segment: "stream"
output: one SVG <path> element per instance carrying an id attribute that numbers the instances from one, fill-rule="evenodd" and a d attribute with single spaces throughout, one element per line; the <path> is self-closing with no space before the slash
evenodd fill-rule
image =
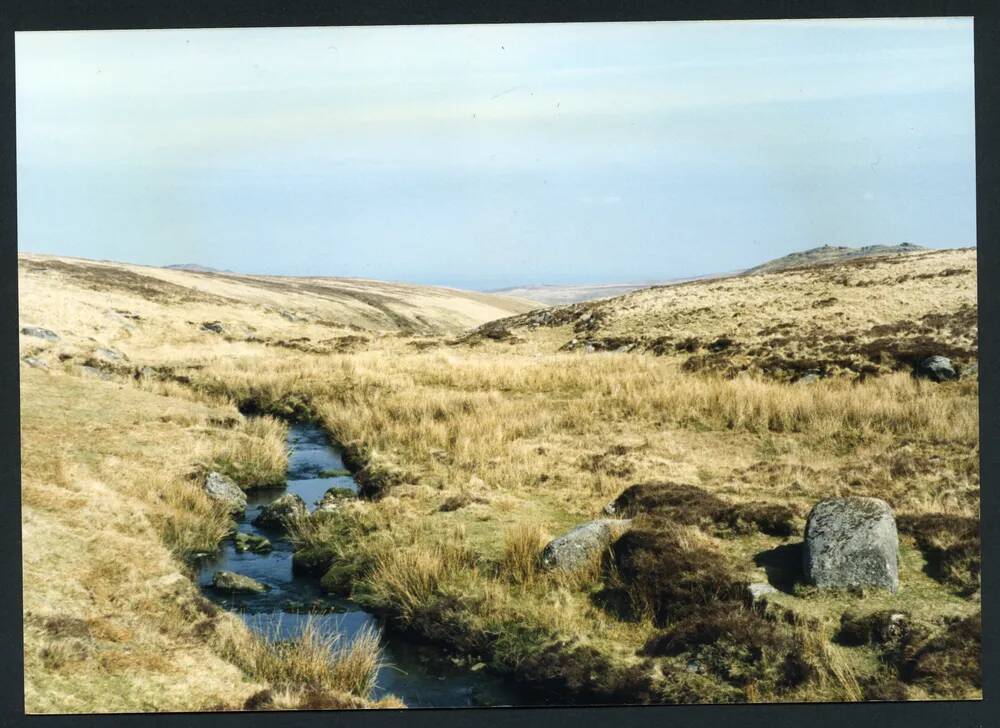
<path id="1" fill-rule="evenodd" d="M 316 577 L 292 575 L 293 548 L 283 532 L 257 527 L 252 522 L 262 507 L 287 492 L 299 494 L 312 512 L 329 487 L 348 488 L 357 492 L 357 485 L 351 476 L 321 477 L 325 472 L 344 469 L 343 459 L 321 428 L 310 424 L 291 424 L 288 435 L 289 456 L 286 487 L 248 490 L 246 514 L 237 521 L 237 531 L 268 537 L 274 548 L 269 553 L 237 552 L 232 537 L 223 542 L 219 551 L 199 563 L 198 584 L 206 598 L 240 615 L 252 630 L 284 639 L 294 637 L 310 618 L 323 631 L 340 633 L 342 640 L 351 640 L 359 631 L 369 627 L 381 634 L 384 665 L 378 674 L 373 699 L 392 694 L 403 700 L 409 708 L 538 705 L 548 702 L 543 697 L 516 685 L 512 679 L 454 664 L 434 647 L 409 640 L 351 600 L 324 595 Z M 261 594 L 221 591 L 212 586 L 213 574 L 220 570 L 234 571 L 266 584 L 271 589 Z M 304 604 L 314 613 L 302 613 Z"/>

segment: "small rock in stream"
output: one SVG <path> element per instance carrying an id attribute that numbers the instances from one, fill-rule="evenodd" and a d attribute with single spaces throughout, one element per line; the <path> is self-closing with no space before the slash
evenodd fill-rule
<path id="1" fill-rule="evenodd" d="M 268 586 L 249 577 L 229 571 L 217 571 L 213 576 L 212 584 L 216 589 L 237 592 L 262 593 L 270 589 Z"/>
<path id="2" fill-rule="evenodd" d="M 286 528 L 289 521 L 308 514 L 308 510 L 304 501 L 298 494 L 286 493 L 267 505 L 263 506 L 259 514 L 253 521 L 254 525 L 265 528 L 280 529 Z"/>
<path id="3" fill-rule="evenodd" d="M 263 536 L 239 532 L 234 535 L 234 546 L 237 552 L 241 552 L 250 551 L 256 553 L 266 553 L 271 551 L 273 547 L 270 541 Z"/>

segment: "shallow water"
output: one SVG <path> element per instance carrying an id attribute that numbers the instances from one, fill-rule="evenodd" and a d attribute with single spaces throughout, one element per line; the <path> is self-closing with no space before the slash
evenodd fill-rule
<path id="1" fill-rule="evenodd" d="M 320 428 L 313 425 L 296 424 L 289 427 L 288 444 L 290 450 L 287 487 L 249 491 L 247 511 L 237 524 L 238 531 L 266 536 L 274 547 L 269 554 L 237 553 L 231 538 L 224 541 L 218 553 L 200 562 L 198 582 L 205 596 L 240 615 L 252 629 L 284 638 L 294 637 L 310 617 L 322 630 L 338 633 L 346 641 L 367 627 L 381 632 L 386 664 L 379 673 L 374 698 L 393 693 L 411 707 L 453 707 L 545 704 L 548 700 L 539 693 L 522 689 L 509 678 L 458 666 L 440 655 L 440 649 L 414 642 L 386 628 L 382 621 L 349 600 L 324 596 L 315 577 L 292 575 L 292 548 L 282 532 L 256 527 L 251 523 L 262 507 L 288 491 L 300 495 L 311 512 L 329 487 L 358 489 L 351 476 L 319 477 L 322 472 L 345 468 L 340 454 Z M 212 575 L 220 569 L 247 575 L 271 587 L 263 594 L 226 593 L 212 588 Z M 290 612 L 291 603 L 308 603 L 316 614 Z"/>

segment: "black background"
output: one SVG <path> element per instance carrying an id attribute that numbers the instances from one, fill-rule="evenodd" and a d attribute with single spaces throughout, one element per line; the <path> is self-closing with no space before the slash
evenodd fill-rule
<path id="1" fill-rule="evenodd" d="M 1000 450 L 992 446 L 1000 437 L 997 369 L 1000 248 L 996 242 L 1000 212 L 1000 163 L 996 136 L 1000 128 L 1000 83 L 997 60 L 1000 50 L 1000 1 L 918 0 L 777 1 L 701 0 L 561 0 L 440 0 L 422 3 L 399 0 L 354 0 L 347 2 L 236 0 L 211 1 L 51 0 L 0 2 L 0 318 L 0 584 L 4 585 L 0 605 L 0 725 L 36 725 L 209 726 L 252 728 L 258 726 L 395 726 L 445 728 L 456 726 L 559 726 L 617 728 L 629 726 L 723 726 L 727 728 L 907 726 L 951 728 L 1000 725 L 997 705 L 998 647 L 996 639 L 1000 617 L 997 608 L 998 544 L 996 483 Z M 19 402 L 17 340 L 15 99 L 14 86 L 14 32 L 20 30 L 76 30 L 97 29 L 485 23 L 526 22 L 925 16 L 971 16 L 975 17 L 978 270 L 980 333 L 980 401 L 984 701 L 976 702 L 778 705 L 480 709 L 86 716 L 24 716 L 20 539 Z"/>

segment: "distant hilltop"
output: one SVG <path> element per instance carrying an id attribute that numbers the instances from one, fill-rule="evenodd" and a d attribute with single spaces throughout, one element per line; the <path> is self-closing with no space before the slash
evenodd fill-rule
<path id="1" fill-rule="evenodd" d="M 929 248 L 911 243 L 905 242 L 897 245 L 873 245 L 858 247 L 826 245 L 780 257 L 749 269 L 743 274 L 753 274 L 768 273 L 802 267 L 841 262 L 851 259 L 928 251 Z"/>
<path id="2" fill-rule="evenodd" d="M 638 289 L 655 285 L 654 283 L 637 284 L 630 284 L 530 285 L 492 290 L 487 293 L 510 296 L 540 303 L 546 305 L 560 305 L 603 298 L 608 298 L 631 292 Z"/>
<path id="3" fill-rule="evenodd" d="M 234 272 L 230 270 L 221 270 L 193 263 L 184 263 L 182 264 L 175 264 L 163 266 L 165 269 L 180 270 L 189 272 L 204 273 L 225 273 L 230 274 Z"/>
<path id="4" fill-rule="evenodd" d="M 615 297 L 646 288 L 699 280 L 706 278 L 727 277 L 736 273 L 725 273 L 652 281 L 640 283 L 576 284 L 527 285 L 486 291 L 490 293 L 508 296 L 537 302 L 546 305 L 562 305 Z"/>
<path id="5" fill-rule="evenodd" d="M 667 286 L 704 280 L 768 273 L 813 266 L 834 264 L 861 258 L 924 252 L 932 249 L 920 245 L 906 242 L 895 245 L 872 245 L 857 247 L 825 245 L 774 259 L 746 270 L 628 284 L 527 285 L 487 291 L 491 293 L 517 297 L 549 306 L 557 306 L 609 298 L 656 286 Z"/>

